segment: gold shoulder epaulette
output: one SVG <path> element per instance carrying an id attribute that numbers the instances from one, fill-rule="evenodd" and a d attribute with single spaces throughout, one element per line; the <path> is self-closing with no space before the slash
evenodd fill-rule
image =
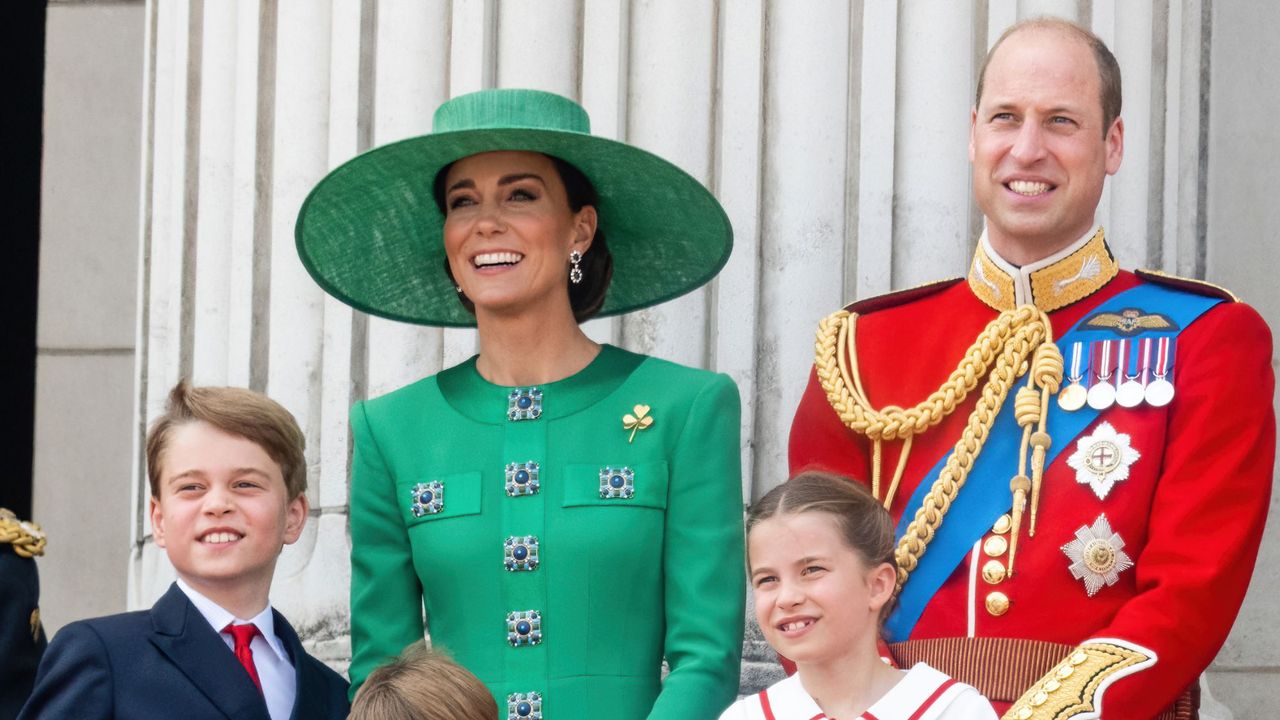
<path id="1" fill-rule="evenodd" d="M 1223 287 L 1201 280 L 1173 275 L 1152 269 L 1137 269 L 1134 273 L 1143 280 L 1157 284 L 1175 288 L 1196 294 L 1219 298 L 1233 302 L 1241 302 L 1235 294 Z"/>
<path id="2" fill-rule="evenodd" d="M 0 544 L 11 544 L 16 554 L 20 556 L 29 558 L 42 555 L 46 545 L 46 536 L 38 524 L 21 520 L 10 510 L 0 507 Z"/>
<path id="3" fill-rule="evenodd" d="M 942 291 L 965 279 L 958 277 L 935 281 L 855 301 L 845 308 L 848 312 L 863 315 L 876 311 L 905 304 L 913 301 Z"/>

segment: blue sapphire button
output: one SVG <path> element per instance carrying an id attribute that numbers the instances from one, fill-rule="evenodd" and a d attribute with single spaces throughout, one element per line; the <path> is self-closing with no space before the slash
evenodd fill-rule
<path id="1" fill-rule="evenodd" d="M 634 481 L 635 481 L 634 472 L 628 467 L 605 467 L 600 470 L 599 477 L 599 491 L 601 499 L 629 499 L 633 497 L 635 492 Z"/>
<path id="2" fill-rule="evenodd" d="M 538 387 L 518 388 L 510 392 L 508 396 L 508 403 L 507 416 L 510 421 L 517 421 L 538 419 L 542 412 L 542 403 L 543 393 Z"/>
<path id="3" fill-rule="evenodd" d="M 505 480 L 506 494 L 511 497 L 536 494 L 539 490 L 539 464 L 534 461 L 519 463 L 509 463 L 505 469 Z"/>
<path id="4" fill-rule="evenodd" d="M 507 720 L 543 720 L 542 709 L 542 699 L 540 693 L 534 692 L 526 693 L 512 693 L 507 696 L 508 710 Z"/>
<path id="5" fill-rule="evenodd" d="M 418 483 L 413 486 L 410 493 L 411 500 L 410 511 L 416 517 L 439 513 L 443 509 L 444 503 L 444 484 L 438 480 L 425 483 Z"/>
<path id="6" fill-rule="evenodd" d="M 533 610 L 526 611 L 515 611 L 507 613 L 507 641 L 513 647 L 531 646 L 540 644 L 542 640 L 541 621 L 540 612 Z"/>
<path id="7" fill-rule="evenodd" d="M 510 572 L 535 570 L 539 564 L 539 542 L 537 536 L 511 536 L 504 541 L 504 567 Z"/>

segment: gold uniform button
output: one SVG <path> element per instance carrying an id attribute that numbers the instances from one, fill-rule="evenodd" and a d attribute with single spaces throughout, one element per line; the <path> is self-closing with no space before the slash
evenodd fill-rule
<path id="1" fill-rule="evenodd" d="M 1071 665 L 1076 666 L 1080 665 L 1087 661 L 1088 655 L 1083 651 L 1077 651 L 1070 659 Z"/>
<path id="2" fill-rule="evenodd" d="M 985 606 L 988 612 L 993 616 L 1001 616 L 1007 612 L 1011 604 L 1008 596 L 1001 592 L 996 591 L 987 595 L 985 602 Z"/>
<path id="3" fill-rule="evenodd" d="M 990 557 L 999 557 L 1005 554 L 1008 549 L 1008 541 L 1002 536 L 998 535 L 994 535 L 987 538 L 983 544 L 983 552 Z"/>
<path id="4" fill-rule="evenodd" d="M 991 531 L 1000 535 L 1008 533 L 1011 528 L 1012 520 L 1010 514 L 1006 513 L 999 518 L 995 523 Z"/>
<path id="5" fill-rule="evenodd" d="M 1023 707 L 1017 711 L 1016 717 L 1020 720 L 1028 720 L 1032 717 L 1033 713 L 1031 709 L 1027 707 Z"/>
<path id="6" fill-rule="evenodd" d="M 1068 665 L 1059 668 L 1056 674 L 1058 678 L 1064 680 L 1070 677 L 1074 673 L 1074 668 Z"/>
<path id="7" fill-rule="evenodd" d="M 1051 678 L 1046 681 L 1043 687 L 1045 691 L 1050 692 L 1054 692 L 1060 688 L 1061 684 L 1057 678 Z"/>
<path id="8" fill-rule="evenodd" d="M 982 575 L 984 580 L 989 584 L 997 584 L 1003 581 L 1007 574 L 1005 566 L 999 560 L 993 559 L 986 562 L 982 569 Z"/>
<path id="9" fill-rule="evenodd" d="M 1031 699 L 1030 704 L 1034 707 L 1038 707 L 1044 704 L 1048 699 L 1048 694 L 1042 690 L 1036 693 Z"/>

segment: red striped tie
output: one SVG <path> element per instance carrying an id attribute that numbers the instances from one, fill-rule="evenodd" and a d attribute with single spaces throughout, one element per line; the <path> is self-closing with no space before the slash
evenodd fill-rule
<path id="1" fill-rule="evenodd" d="M 234 653 L 236 657 L 243 666 L 261 694 L 262 686 L 253 658 L 251 643 L 252 639 L 261 633 L 255 624 L 246 624 L 240 625 L 230 624 L 221 631 L 232 635 L 234 642 Z"/>

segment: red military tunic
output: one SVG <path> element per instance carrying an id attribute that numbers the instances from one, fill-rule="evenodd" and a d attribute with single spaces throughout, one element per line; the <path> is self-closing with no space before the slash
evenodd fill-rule
<path id="1" fill-rule="evenodd" d="M 1225 301 L 1205 312 L 1177 337 L 1174 367 L 1175 397 L 1167 406 L 1110 407 L 1075 438 L 1057 438 L 1051 421 L 1047 431 L 1063 450 L 1045 471 L 1035 536 L 1029 538 L 1024 517 L 1013 575 L 994 582 L 982 572 L 985 564 L 1008 559 L 983 547 L 991 531 L 968 554 L 931 599 L 911 633 L 911 638 L 998 637 L 1049 641 L 1073 646 L 1100 639 L 1147 653 L 1155 662 L 1119 671 L 1090 690 L 1093 708 L 1105 705 L 1105 718 L 1154 718 L 1197 679 L 1224 643 L 1248 587 L 1268 508 L 1275 444 L 1271 334 L 1258 313 L 1244 303 Z M 863 388 L 872 407 L 912 407 L 940 387 L 987 324 L 1015 301 L 1032 302 L 1048 313 L 1056 338 L 1105 300 L 1151 279 L 1117 270 L 1100 231 L 1047 260 L 1018 269 L 997 257 L 983 237 L 967 282 L 944 283 L 855 304 L 857 362 Z M 844 426 L 813 375 L 792 424 L 790 470 L 825 469 L 870 482 L 870 441 Z M 1062 548 L 1104 514 L 1134 564 L 1090 596 Z M 936 426 L 917 436 L 890 511 L 896 520 L 917 510 L 906 505 L 925 474 L 954 447 L 976 402 L 977 390 Z M 1104 423 L 1126 436 L 1138 459 L 1130 457 L 1128 478 L 1115 481 L 1103 498 L 1067 463 L 1080 439 L 1098 432 Z M 882 461 L 884 486 L 896 466 L 902 442 L 885 442 Z M 1189 281 L 1157 280 L 1194 287 Z M 1192 292 L 1215 292 L 1205 285 Z"/>

